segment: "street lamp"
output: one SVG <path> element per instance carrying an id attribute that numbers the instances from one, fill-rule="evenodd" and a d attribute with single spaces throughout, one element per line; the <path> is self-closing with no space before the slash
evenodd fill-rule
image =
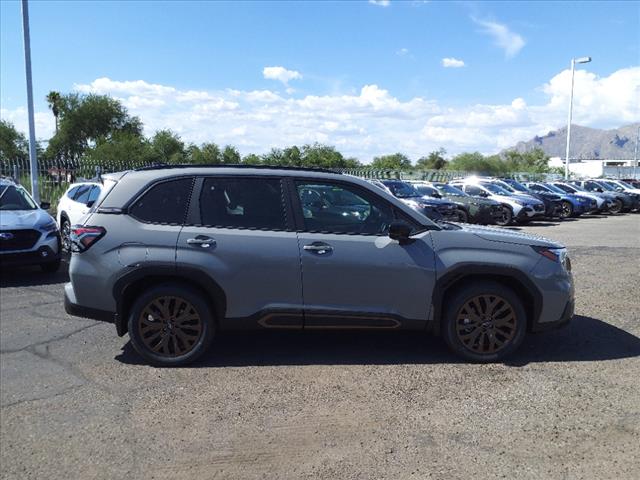
<path id="1" fill-rule="evenodd" d="M 569 176 L 569 164 L 570 142 L 572 115 L 573 93 L 574 82 L 575 66 L 577 64 L 587 63 L 591 62 L 591 57 L 585 57 L 575 58 L 571 60 L 571 82 L 570 101 L 568 118 L 567 133 L 566 147 L 565 166 L 565 179 L 568 180 Z"/>

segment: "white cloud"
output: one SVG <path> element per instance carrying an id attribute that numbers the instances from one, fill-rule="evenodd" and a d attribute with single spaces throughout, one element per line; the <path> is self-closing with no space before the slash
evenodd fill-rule
<path id="1" fill-rule="evenodd" d="M 464 60 L 460 60 L 452 57 L 442 58 L 442 66 L 446 68 L 460 68 L 465 66 Z"/>
<path id="2" fill-rule="evenodd" d="M 491 21 L 477 19 L 473 18 L 474 22 L 482 27 L 482 31 L 492 37 L 495 45 L 503 49 L 507 58 L 511 58 L 518 54 L 520 50 L 524 47 L 526 43 L 522 36 L 510 30 L 506 25 Z"/>
<path id="3" fill-rule="evenodd" d="M 109 94 L 123 101 L 131 113 L 140 117 L 145 126 L 145 134 L 152 135 L 156 130 L 169 128 L 179 133 L 185 141 L 197 143 L 208 142 L 236 145 L 243 154 L 267 152 L 271 148 L 318 141 L 334 145 L 347 156 L 354 156 L 366 162 L 380 154 L 402 151 L 414 159 L 442 146 L 451 154 L 472 150 L 491 153 L 565 125 L 570 83 L 570 70 L 564 70 L 539 87 L 545 101 L 531 104 L 519 97 L 504 104 L 476 104 L 454 108 L 436 101 L 419 97 L 401 99 L 376 84 L 364 85 L 357 93 L 338 95 L 307 95 L 298 99 L 270 90 L 245 90 L 228 89 L 220 91 L 186 90 L 142 81 L 118 81 L 102 78 L 88 84 L 76 85 L 77 92 Z M 613 128 L 640 120 L 640 66 L 618 70 L 604 78 L 583 69 L 576 71 L 574 94 L 574 123 L 600 128 Z M 36 113 L 37 138 L 49 138 L 54 130 L 54 120 L 50 112 L 46 109 Z M 2 109 L 0 116 L 14 123 L 19 130 L 27 132 L 26 108 Z"/>
<path id="4" fill-rule="evenodd" d="M 390 0 L 369 0 L 369 3 L 377 6 L 386 7 L 390 6 Z"/>
<path id="5" fill-rule="evenodd" d="M 265 79 L 277 80 L 281 82 L 286 86 L 290 80 L 298 79 L 302 79 L 302 75 L 297 71 L 293 70 L 289 70 L 281 66 L 273 66 L 271 67 L 265 67 L 263 70 L 263 75 Z"/>
<path id="6" fill-rule="evenodd" d="M 406 56 L 410 53 L 408 48 L 402 48 L 396 51 L 396 55 L 401 56 Z"/>

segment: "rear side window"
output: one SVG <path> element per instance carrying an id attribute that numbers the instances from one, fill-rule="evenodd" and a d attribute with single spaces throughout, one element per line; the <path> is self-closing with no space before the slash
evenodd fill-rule
<path id="1" fill-rule="evenodd" d="M 201 224 L 208 226 L 271 230 L 286 230 L 286 218 L 283 202 L 282 187 L 280 179 L 262 178 L 230 178 L 213 177 L 204 179 L 200 200 L 200 206 Z"/>
<path id="2" fill-rule="evenodd" d="M 482 189 L 476 186 L 470 185 L 466 185 L 464 188 L 466 193 L 470 194 L 471 195 L 480 195 L 484 192 L 483 191 Z"/>
<path id="3" fill-rule="evenodd" d="M 88 197 L 91 189 L 91 185 L 84 185 L 79 187 L 73 199 L 77 202 L 85 204 L 87 203 Z"/>
<path id="4" fill-rule="evenodd" d="M 141 221 L 149 223 L 172 224 L 182 225 L 186 216 L 193 182 L 192 178 L 179 179 L 162 182 L 153 186 L 137 200 L 133 204 L 130 209 L 131 215 Z"/>
<path id="5" fill-rule="evenodd" d="M 95 202 L 99 196 L 101 192 L 101 188 L 97 186 L 93 186 L 90 192 L 88 197 L 87 202 Z"/>
<path id="6" fill-rule="evenodd" d="M 73 187 L 67 194 L 67 197 L 71 199 L 73 199 L 80 187 L 81 186 L 75 186 L 77 187 Z"/>

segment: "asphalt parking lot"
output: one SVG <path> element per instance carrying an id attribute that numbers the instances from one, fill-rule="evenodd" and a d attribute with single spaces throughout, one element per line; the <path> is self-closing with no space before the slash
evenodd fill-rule
<path id="1" fill-rule="evenodd" d="M 480 365 L 462 363 L 437 339 L 411 333 L 315 332 L 220 335 L 209 356 L 190 368 L 158 369 L 142 364 L 125 338 L 116 337 L 114 325 L 66 316 L 61 294 L 67 272 L 47 276 L 30 269 L 2 272 L 0 294 L 0 476 L 7 479 L 180 478 L 392 478 L 563 478 L 640 479 L 640 213 L 610 217 L 599 216 L 561 222 L 542 222 L 519 229 L 561 241 L 570 248 L 577 289 L 576 319 L 564 330 L 529 336 L 519 353 L 506 364 Z"/>

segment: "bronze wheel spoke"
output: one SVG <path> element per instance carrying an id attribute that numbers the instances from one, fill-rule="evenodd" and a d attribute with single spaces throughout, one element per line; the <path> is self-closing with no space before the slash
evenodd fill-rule
<path id="1" fill-rule="evenodd" d="M 169 296 L 155 298 L 145 307 L 138 319 L 138 333 L 146 348 L 160 356 L 173 357 L 184 355 L 192 350 L 196 345 L 204 332 L 202 320 L 198 312 L 190 302 L 184 298 Z"/>
<path id="2" fill-rule="evenodd" d="M 466 348 L 475 353 L 482 354 L 492 354 L 497 352 L 509 345 L 516 335 L 517 317 L 512 305 L 505 298 L 492 294 L 482 294 L 469 299 L 461 306 L 457 314 L 455 327 L 458 339 Z"/>

